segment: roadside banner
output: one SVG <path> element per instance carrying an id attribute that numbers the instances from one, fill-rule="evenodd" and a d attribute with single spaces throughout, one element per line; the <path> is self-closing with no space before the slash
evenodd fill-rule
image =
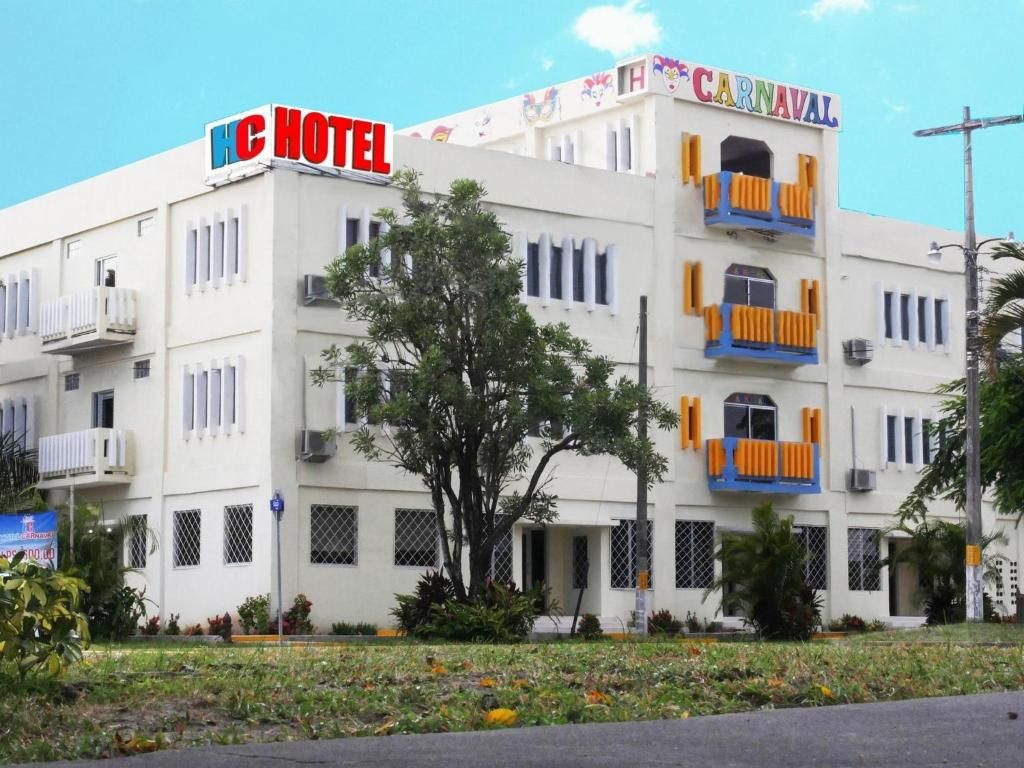
<path id="1" fill-rule="evenodd" d="M 50 510 L 42 512 L 23 513 L 0 515 L 0 556 L 10 559 L 20 551 L 25 551 L 25 557 L 53 567 L 57 567 L 58 525 L 57 511 Z"/>

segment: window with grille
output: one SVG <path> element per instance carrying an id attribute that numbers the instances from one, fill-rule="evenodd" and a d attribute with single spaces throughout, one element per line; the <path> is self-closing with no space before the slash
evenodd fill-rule
<path id="1" fill-rule="evenodd" d="M 880 591 L 880 555 L 876 529 L 860 528 L 849 528 L 848 533 L 848 586 L 851 591 Z"/>
<path id="2" fill-rule="evenodd" d="M 128 534 L 127 538 L 128 544 L 128 564 L 130 568 L 145 568 L 147 563 L 147 515 L 129 515 L 128 520 Z"/>
<path id="3" fill-rule="evenodd" d="M 611 529 L 610 560 L 611 589 L 636 589 L 636 584 L 637 547 L 638 543 L 636 520 L 620 520 L 617 526 Z M 653 554 L 653 521 L 648 520 L 648 539 L 650 543 L 650 553 Z M 650 588 L 654 587 L 653 566 L 653 557 L 650 557 L 649 584 Z"/>
<path id="4" fill-rule="evenodd" d="M 511 528 L 496 540 L 492 554 L 491 565 L 489 575 L 493 581 L 503 584 L 509 584 L 513 582 L 512 562 L 513 552 L 512 532 Z"/>
<path id="5" fill-rule="evenodd" d="M 64 381 L 64 391 L 74 391 L 79 389 L 80 385 L 80 374 L 76 373 L 66 374 Z"/>
<path id="6" fill-rule="evenodd" d="M 253 542 L 252 527 L 253 507 L 253 504 L 233 505 L 224 507 L 224 564 L 243 564 L 252 562 L 252 546 Z"/>
<path id="7" fill-rule="evenodd" d="M 824 526 L 801 526 L 794 528 L 794 532 L 804 545 L 807 551 L 808 556 L 805 566 L 805 580 L 809 588 L 816 590 L 828 590 L 828 529 Z"/>
<path id="8" fill-rule="evenodd" d="M 150 360 L 147 359 L 133 361 L 133 378 L 137 380 L 139 379 L 148 378 L 150 374 Z"/>
<path id="9" fill-rule="evenodd" d="M 200 562 L 201 544 L 201 510 L 193 509 L 175 511 L 173 525 L 173 564 L 175 568 L 198 566 Z"/>
<path id="10" fill-rule="evenodd" d="M 435 568 L 439 566 L 439 540 L 435 512 L 431 509 L 395 509 L 394 562 L 396 566 L 423 567 Z"/>
<path id="11" fill-rule="evenodd" d="M 700 522 L 677 520 L 675 524 L 675 549 L 676 589 L 696 589 L 709 587 L 714 579 L 714 524 L 710 522 Z"/>
<path id="12" fill-rule="evenodd" d="M 358 507 L 321 504 L 312 504 L 310 508 L 310 563 L 322 565 L 357 565 L 358 517 Z"/>

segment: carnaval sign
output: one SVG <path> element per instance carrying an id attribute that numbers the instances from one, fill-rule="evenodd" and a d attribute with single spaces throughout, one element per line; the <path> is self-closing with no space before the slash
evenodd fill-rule
<path id="1" fill-rule="evenodd" d="M 839 97 L 831 94 L 690 63 L 664 56 L 650 56 L 650 70 L 654 89 L 687 100 L 742 111 L 760 116 L 796 122 L 839 131 L 841 114 Z M 638 91 L 642 88 L 632 87 L 637 78 L 620 78 L 620 82 L 630 82 L 629 92 Z M 624 68 L 636 68 L 635 64 L 620 65 L 620 70 Z"/>
<path id="2" fill-rule="evenodd" d="M 393 157 L 393 128 L 392 124 L 277 105 L 267 105 L 207 124 L 204 135 L 205 149 L 206 183 L 212 185 L 239 179 L 264 169 L 275 160 L 290 161 L 298 165 L 328 172 L 349 172 L 386 178 L 391 173 Z"/>
<path id="3" fill-rule="evenodd" d="M 26 557 L 52 567 L 57 566 L 57 514 L 54 510 L 38 513 L 22 513 L 10 515 L 0 515 L 0 556 L 10 559 L 20 551 L 24 551 Z"/>

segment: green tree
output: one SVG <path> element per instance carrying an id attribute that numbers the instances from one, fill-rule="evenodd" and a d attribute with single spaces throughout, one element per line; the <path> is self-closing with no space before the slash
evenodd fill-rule
<path id="1" fill-rule="evenodd" d="M 556 498 L 549 492 L 553 460 L 561 453 L 616 456 L 631 470 L 645 465 L 652 485 L 662 478 L 668 464 L 649 440 L 636 437 L 639 420 L 667 429 L 675 426 L 677 416 L 629 377 L 616 377 L 613 361 L 592 353 L 587 343 L 571 334 L 566 324 L 539 325 L 520 300 L 522 262 L 510 254 L 510 237 L 483 201 L 486 192 L 476 180 L 455 180 L 446 195 L 425 197 L 414 172 L 403 169 L 392 180 L 402 193 L 404 216 L 387 209 L 375 214 L 391 228 L 367 246 L 354 246 L 327 266 L 329 289 L 350 319 L 364 323 L 366 340 L 324 351 L 325 365 L 313 375 L 320 383 L 335 379 L 345 367 L 360 371 L 345 381 L 346 394 L 369 423 L 353 435 L 354 450 L 371 460 L 386 462 L 420 478 L 430 494 L 442 540 L 443 563 L 460 601 L 482 594 L 495 543 L 518 519 L 549 520 L 555 515 Z M 531 426 L 546 424 L 541 442 L 533 445 L 525 439 Z M 468 555 L 469 583 L 461 571 L 464 550 Z"/>
<path id="2" fill-rule="evenodd" d="M 715 555 L 721 564 L 721 574 L 704 593 L 705 600 L 714 591 L 721 590 L 721 610 L 739 609 L 763 638 L 783 640 L 807 640 L 820 622 L 820 599 L 806 584 L 805 567 L 809 555 L 801 539 L 793 532 L 793 517 L 780 518 L 769 502 L 754 507 L 752 532 L 724 533 Z"/>
<path id="3" fill-rule="evenodd" d="M 986 288 L 986 299 L 981 327 L 982 341 L 992 368 L 1000 350 L 1008 335 L 1014 334 L 1024 328 L 1024 269 L 1019 268 L 1005 274 L 998 276 L 991 280 Z M 1008 258 L 1024 263 L 1024 247 L 1016 243 L 1007 242 L 997 245 L 992 254 L 992 258 L 997 260 Z"/>
<path id="4" fill-rule="evenodd" d="M 10 432 L 0 433 L 0 514 L 17 512 L 38 507 L 38 497 L 35 491 L 35 486 L 38 480 L 36 451 L 21 446 L 20 436 Z"/>

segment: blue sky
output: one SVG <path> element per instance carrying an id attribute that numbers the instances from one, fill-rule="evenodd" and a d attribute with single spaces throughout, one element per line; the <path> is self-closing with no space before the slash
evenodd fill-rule
<path id="1" fill-rule="evenodd" d="M 634 48 L 830 91 L 842 95 L 845 123 L 840 139 L 840 202 L 843 207 L 956 228 L 962 227 L 962 163 L 959 138 L 913 139 L 913 129 L 956 122 L 965 103 L 979 116 L 1020 112 L 1024 106 L 1024 0 L 733 0 L 729 3 L 659 0 L 517 0 L 512 4 L 466 0 L 286 2 L 227 0 L 30 0 L 0 0 L 0 148 L 0 208 L 200 137 L 205 121 L 273 101 L 389 120 L 400 127 L 590 73 Z M 980 232 L 1024 231 L 1021 180 L 1024 176 L 1024 128 L 998 127 L 975 135 L 976 189 Z"/>

